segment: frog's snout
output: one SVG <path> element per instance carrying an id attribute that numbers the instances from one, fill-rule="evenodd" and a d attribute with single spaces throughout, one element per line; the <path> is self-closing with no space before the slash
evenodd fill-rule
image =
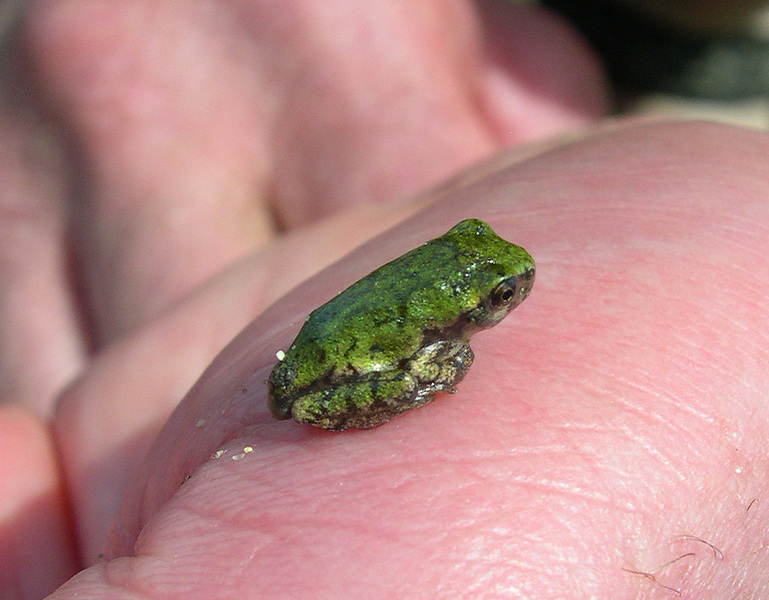
<path id="1" fill-rule="evenodd" d="M 524 271 L 519 277 L 519 294 L 520 296 L 519 303 L 526 299 L 531 292 L 535 279 L 535 269 L 532 265 Z"/>

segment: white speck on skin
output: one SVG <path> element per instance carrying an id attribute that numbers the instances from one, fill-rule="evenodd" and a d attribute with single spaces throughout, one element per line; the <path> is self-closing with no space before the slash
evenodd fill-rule
<path id="1" fill-rule="evenodd" d="M 742 466 L 736 466 L 734 470 L 736 474 L 740 474 L 744 471 L 743 470 Z"/>
<path id="2" fill-rule="evenodd" d="M 284 360 L 285 356 L 286 356 L 284 351 L 283 350 L 279 350 L 280 351 L 277 351 L 275 357 L 276 355 L 277 360 L 280 361 Z"/>
<path id="3" fill-rule="evenodd" d="M 195 425 L 198 428 L 203 428 L 204 424 L 205 426 L 206 420 L 202 418 L 198 420 Z"/>
<path id="4" fill-rule="evenodd" d="M 241 453 L 236 454 L 231 457 L 235 461 L 243 459 L 246 455 L 254 451 L 254 448 L 251 446 L 245 446 L 242 451 Z"/>
<path id="5" fill-rule="evenodd" d="M 224 455 L 227 451 L 223 449 L 220 449 L 216 451 L 211 455 L 212 460 L 213 459 L 217 459 Z"/>

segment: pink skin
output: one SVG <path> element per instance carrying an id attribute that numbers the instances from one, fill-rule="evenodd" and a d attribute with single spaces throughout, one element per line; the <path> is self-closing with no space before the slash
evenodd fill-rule
<path id="1" fill-rule="evenodd" d="M 0 107 L 0 145 L 5 214 L 0 239 L 5 276 L 0 281 L 0 363 L 5 406 L 0 412 L 2 525 L 0 539 L 0 596 L 37 598 L 80 570 L 53 598 L 119 598 L 346 597 L 598 598 L 749 597 L 765 586 L 767 446 L 769 246 L 769 141 L 764 134 L 702 124 L 638 125 L 600 131 L 574 143 L 540 152 L 520 142 L 587 124 L 600 113 L 604 96 L 593 60 L 567 29 L 538 12 L 450 3 L 395 3 L 322 9 L 323 3 L 281 3 L 290 16 L 281 21 L 274 4 L 39 2 L 25 24 L 23 47 L 32 62 L 25 82 L 35 85 L 56 125 L 67 130 L 71 154 L 39 153 L 44 126 L 8 103 Z M 500 234 L 531 250 L 539 267 L 533 295 L 500 326 L 473 339 L 477 362 L 455 394 L 370 432 L 328 433 L 268 417 L 263 380 L 309 310 L 370 269 L 469 216 L 487 219 Z M 63 210 L 78 210 L 81 294 L 72 296 L 61 235 Z M 520 146 L 414 202 L 389 205 L 514 142 Z M 172 409 L 222 347 L 255 318 L 216 359 L 172 415 Z M 76 174 L 88 205 L 63 185 L 64 173 Z M 270 228 L 272 214 L 286 226 L 280 236 Z M 287 294 L 319 269 L 346 255 L 342 260 Z M 57 392 L 76 374 L 78 379 L 57 401 Z M 83 334 L 85 306 L 93 320 Z"/>

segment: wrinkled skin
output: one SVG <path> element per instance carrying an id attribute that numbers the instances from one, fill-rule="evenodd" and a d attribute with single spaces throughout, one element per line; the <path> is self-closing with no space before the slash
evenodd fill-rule
<path id="1" fill-rule="evenodd" d="M 424 3 L 423 21 L 379 9 L 356 42 L 371 49 L 373 40 L 415 55 L 407 64 L 443 74 L 436 83 L 408 70 L 368 73 L 367 85 L 413 89 L 408 106 L 435 119 L 383 120 L 381 107 L 352 102 L 361 72 L 301 44 L 318 41 L 305 28 L 330 28 L 329 15 L 305 14 L 302 31 L 277 31 L 253 16 L 260 2 L 211 9 L 137 0 L 131 3 L 44 2 L 35 4 L 21 43 L 30 61 L 24 74 L 52 122 L 44 126 L 4 96 L 0 131 L 3 207 L 0 337 L 5 408 L 0 411 L 3 526 L 0 530 L 0 584 L 3 597 L 40 597 L 74 574 L 54 598 L 176 598 L 285 597 L 670 598 L 761 597 L 767 588 L 768 321 L 769 141 L 764 134 L 705 124 L 621 126 L 543 153 L 520 145 L 517 154 L 501 153 L 502 146 L 587 123 L 593 115 L 580 88 L 556 89 L 556 66 L 567 62 L 580 83 L 595 77 L 594 65 L 572 36 L 542 16 L 520 11 L 508 23 L 515 41 L 471 68 L 441 47 L 463 30 L 461 57 L 480 47 L 466 20 Z M 332 434 L 269 417 L 263 379 L 308 312 L 373 267 L 471 215 L 487 220 L 499 234 L 528 248 L 538 263 L 537 289 L 512 319 L 475 341 L 478 360 L 458 392 L 373 431 Z M 269 77 L 282 43 L 303 53 L 301 59 L 341 65 L 321 90 Z M 472 161 L 497 153 L 495 159 L 425 201 L 388 207 L 384 200 L 404 198 Z M 71 232 L 80 260 L 67 272 L 61 214 L 75 208 L 82 228 Z M 49 126 L 67 129 L 67 154 L 39 140 Z M 291 288 L 368 239 L 369 243 L 269 308 Z M 435 22 L 428 44 L 412 47 L 404 31 Z M 255 318 L 214 362 L 172 416 L 173 408 L 222 347 Z M 267 92 L 292 98 L 291 114 L 276 114 Z M 347 119 L 344 133 L 313 129 L 341 114 Z M 237 40 L 237 48 L 209 50 L 211 41 Z M 185 36 L 184 53 L 168 54 L 178 36 Z M 269 227 L 274 213 L 286 227 L 279 235 Z M 468 102 L 468 77 L 481 87 Z M 81 282 L 73 295 L 69 273 Z"/>

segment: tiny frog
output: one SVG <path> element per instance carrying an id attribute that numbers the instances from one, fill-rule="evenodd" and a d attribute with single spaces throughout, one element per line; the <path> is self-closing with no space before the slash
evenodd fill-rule
<path id="1" fill-rule="evenodd" d="M 372 272 L 311 313 L 288 351 L 277 355 L 280 359 L 268 378 L 269 406 L 274 417 L 334 430 L 375 428 L 404 412 L 430 402 L 438 391 L 456 392 L 455 385 L 463 379 L 475 358 L 468 342 L 477 331 L 494 326 L 530 294 L 535 274 L 534 261 L 527 251 L 499 237 L 484 221 L 468 218 L 445 233 Z"/>

